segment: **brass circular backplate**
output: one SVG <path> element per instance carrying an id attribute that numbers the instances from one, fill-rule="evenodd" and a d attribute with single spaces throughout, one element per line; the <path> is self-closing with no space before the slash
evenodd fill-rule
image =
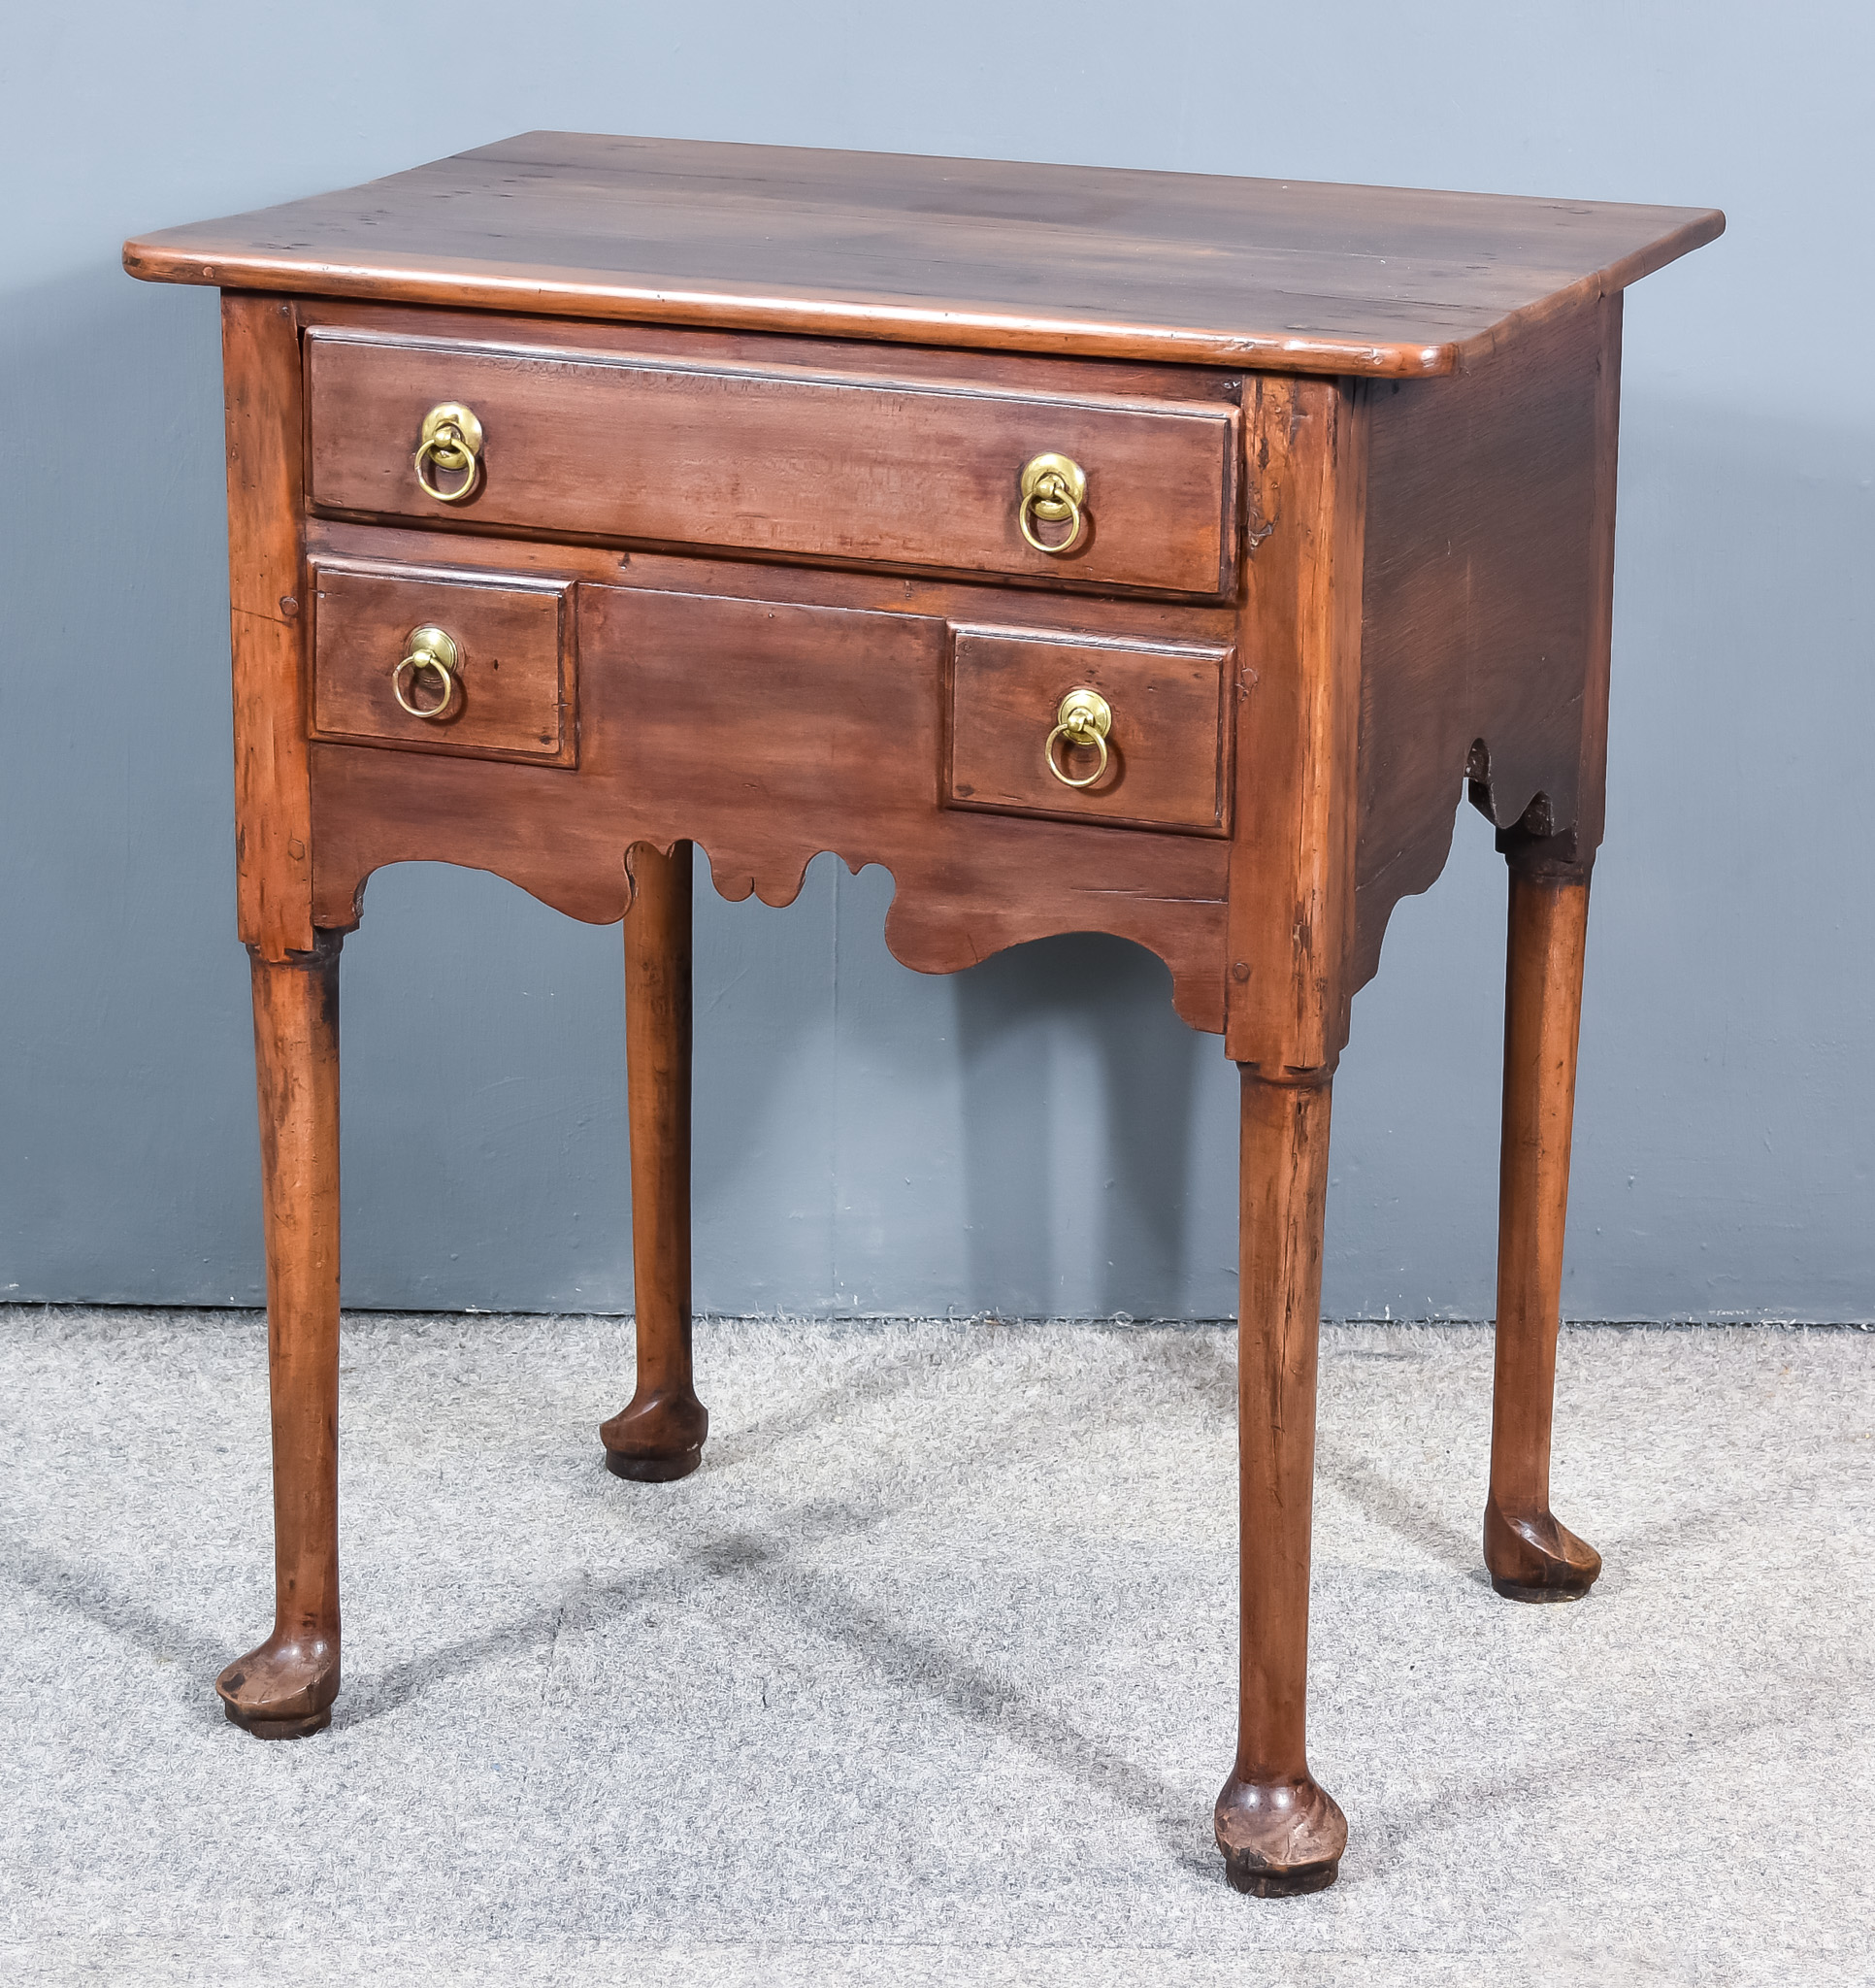
<path id="1" fill-rule="evenodd" d="M 1085 473 L 1079 465 L 1065 455 L 1050 452 L 1036 455 L 1022 470 L 1020 485 L 1022 499 L 1033 502 L 1034 514 L 1042 521 L 1056 523 L 1066 520 L 1085 502 L 1087 481 Z M 1059 493 L 1043 491 L 1044 481 L 1055 479 Z"/>
<path id="2" fill-rule="evenodd" d="M 483 443 L 483 426 L 472 410 L 462 404 L 443 403 L 431 409 L 424 417 L 420 434 L 420 449 L 427 449 L 438 466 L 445 470 L 456 470 L 467 466 L 468 459 L 480 455 Z M 440 438 L 444 427 L 453 429 L 461 444 L 452 438 Z"/>
<path id="3" fill-rule="evenodd" d="M 456 669 L 458 660 L 458 646 L 453 638 L 435 624 L 425 624 L 412 630 L 408 638 L 405 658 L 419 668 L 436 665 L 450 673 Z"/>

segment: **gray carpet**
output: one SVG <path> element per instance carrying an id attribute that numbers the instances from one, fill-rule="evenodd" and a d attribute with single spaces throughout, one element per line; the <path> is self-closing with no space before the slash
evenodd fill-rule
<path id="1" fill-rule="evenodd" d="M 1234 1622 L 1233 1341 L 1225 1328 L 708 1322 L 698 1336 L 713 1438 L 703 1472 L 677 1486 L 627 1486 L 603 1472 L 593 1428 L 629 1391 L 630 1328 L 620 1320 L 366 1317 L 347 1322 L 343 1427 L 347 1683 L 331 1731 L 300 1744 L 255 1743 L 222 1721 L 210 1680 L 270 1614 L 263 1323 L 256 1315 L 0 1310 L 0 1980 L 292 1983 L 1073 1984 L 1869 1983 L 1872 1979 L 1875 1335 L 1778 1330 L 1572 1330 L 1562 1351 L 1558 1509 L 1606 1555 L 1604 1580 L 1582 1605 L 1532 1608 L 1496 1600 L 1478 1567 L 1491 1343 L 1478 1328 L 1342 1327 L 1325 1333 L 1313 1638 L 1313 1762 L 1353 1830 L 1339 1885 L 1316 1898 L 1258 1903 L 1229 1891 L 1209 1841 L 1210 1807 L 1231 1757 Z"/>

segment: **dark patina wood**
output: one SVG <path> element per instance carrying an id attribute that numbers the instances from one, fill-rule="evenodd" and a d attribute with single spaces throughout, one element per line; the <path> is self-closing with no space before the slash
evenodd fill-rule
<path id="1" fill-rule="evenodd" d="M 311 805 L 302 621 L 304 504 L 300 349 L 295 309 L 281 299 L 230 294 L 222 301 L 233 706 L 238 931 L 271 962 L 312 949 Z"/>
<path id="2" fill-rule="evenodd" d="M 634 900 L 623 921 L 638 1383 L 630 1403 L 600 1428 L 608 1466 L 617 1476 L 644 1481 L 668 1481 L 687 1474 L 700 1464 L 709 1417 L 695 1393 L 692 1362 L 690 1196 L 692 974 L 692 847 L 680 842 L 668 854 L 641 844 L 629 855 Z"/>
<path id="3" fill-rule="evenodd" d="M 898 341 L 1337 374 L 1421 377 L 1444 373 L 1489 349 L 1507 327 L 1585 297 L 1618 290 L 1720 233 L 1724 217 L 1710 211 L 1042 165 L 535 132 L 345 191 L 143 238 L 127 248 L 127 267 L 142 278 L 246 288 Z"/>
<path id="4" fill-rule="evenodd" d="M 410 751 L 510 758 L 567 766 L 576 760 L 574 627 L 569 583 L 513 575 L 476 575 L 449 569 L 318 560 L 310 567 L 313 676 L 310 731 L 314 739 L 396 746 Z M 447 697 L 412 670 L 402 684 L 407 700 L 439 716 L 414 716 L 398 702 L 392 678 L 420 627 L 444 623 L 457 645 Z"/>
<path id="5" fill-rule="evenodd" d="M 1453 793 L 1467 775 L 1472 801 L 1503 831 L 1530 816 L 1534 834 L 1563 833 L 1588 856 L 1601 841 L 1622 299 L 1615 294 L 1560 314 L 1448 381 L 1368 388 L 1371 464 L 1363 592 L 1359 850 L 1353 985 L 1372 977 L 1392 907 L 1436 880 L 1451 844 Z"/>
<path id="6" fill-rule="evenodd" d="M 311 950 L 274 962 L 250 945 L 267 1276 L 276 1575 L 276 1625 L 264 1643 L 226 1667 L 215 1682 L 228 1719 L 263 1739 L 300 1738 L 326 1725 L 341 1683 L 337 1432 L 340 1331 L 339 934 L 319 933 Z"/>
<path id="7" fill-rule="evenodd" d="M 1146 648 L 1134 645 L 1035 636 L 1030 631 L 957 627 L 953 635 L 949 705 L 948 799 L 958 806 L 1224 834 L 1229 828 L 1229 747 L 1236 685 L 1231 651 L 1184 645 Z M 1097 746 L 1059 740 L 1049 751 L 1035 748 L 1055 725 L 1063 699 L 1085 686 L 1107 700 L 1113 720 L 1104 769 Z M 1093 784 L 1070 788 L 1060 776 Z"/>
<path id="8" fill-rule="evenodd" d="M 1153 947 L 1171 967 L 1178 1011 L 1201 1027 L 1221 1025 L 1222 979 L 1217 951 L 1230 845 L 1212 837 L 1017 817 L 946 805 L 943 789 L 945 666 L 952 627 L 943 615 L 583 582 L 579 588 L 580 747 L 576 781 L 543 769 L 315 746 L 319 916 L 348 926 L 369 872 L 388 860 L 456 860 L 498 872 L 571 913 L 599 923 L 622 916 L 628 898 L 622 852 L 633 844 L 697 843 L 723 896 L 790 904 L 819 850 L 891 869 L 899 886 L 885 927 L 893 953 L 922 971 L 954 971 L 1018 941 L 1074 930 L 1109 930 Z M 1054 713 L 1037 711 L 1023 741 L 1040 785 L 1042 746 Z M 1122 703 L 1116 731 L 1136 722 Z"/>
<path id="9" fill-rule="evenodd" d="M 949 380 L 897 380 L 877 362 L 856 371 L 777 363 L 749 340 L 746 359 L 657 356 L 626 338 L 580 350 L 539 344 L 521 319 L 483 326 L 475 342 L 320 333 L 307 340 L 312 502 L 324 510 L 398 519 L 458 518 L 478 527 L 983 573 L 1217 595 L 1230 583 L 1236 412 L 1229 404 L 996 387 L 960 361 Z M 1047 450 L 1099 466 L 1088 505 L 1100 527 L 1060 559 L 1024 543 L 1011 501 L 1020 465 Z M 472 404 L 487 434 L 481 475 L 461 503 L 429 495 L 414 480 L 405 440 L 439 400 Z"/>
<path id="10" fill-rule="evenodd" d="M 1438 876 L 1464 783 L 1512 867 L 1497 1375 L 1485 1555 L 1499 1593 L 1533 1600 L 1585 1592 L 1600 1561 L 1551 1514 L 1548 1472 L 1588 873 L 1602 832 L 1622 287 L 1720 231 L 1705 212 L 534 133 L 370 186 L 128 244 L 133 274 L 224 286 L 241 933 L 252 949 L 268 1238 L 278 1573 L 276 1632 L 219 1681 L 231 1718 L 263 1735 L 312 1731 L 337 1694 L 337 952 L 378 867 L 420 859 L 486 868 L 581 919 L 624 922 L 638 1347 L 636 1392 L 600 1432 L 609 1469 L 644 1480 L 696 1469 L 708 1426 L 692 1378 L 689 1231 L 691 849 L 725 895 L 788 903 L 819 850 L 893 873 L 886 943 L 904 963 L 940 973 L 1046 933 L 1095 929 L 1135 940 L 1167 961 L 1176 1011 L 1240 1066 L 1241 1642 L 1238 1752 L 1215 1817 L 1230 1881 L 1267 1896 L 1332 1882 L 1347 1823 L 1309 1771 L 1305 1726 L 1316 1356 L 1332 1076 L 1395 903 Z M 398 712 L 390 675 L 419 623 L 448 631 L 463 662 L 447 722 Z M 472 479 L 428 496 L 413 472 L 425 414 L 468 405 L 483 437 Z M 1054 451 L 1084 476 L 1080 522 L 1028 544 L 1018 510 L 1025 463 Z M 1059 741 L 1051 773 L 1047 732 L 1074 689 L 1107 700 L 1109 750 Z"/>
<path id="11" fill-rule="evenodd" d="M 1215 1805 L 1215 1833 L 1232 1885 L 1262 1897 L 1319 1890 L 1333 1881 L 1347 1838 L 1346 1817 L 1310 1773 L 1305 1748 L 1307 1640 L 1323 1228 L 1328 1176 L 1331 1083 L 1325 1071 L 1274 1081 L 1244 1066 L 1241 1075 L 1240 1126 L 1239 1520 L 1240 1617 L 1238 1745 L 1234 1770 Z"/>
<path id="12" fill-rule="evenodd" d="M 1587 1592 L 1601 1569 L 1599 1554 L 1553 1517 L 1550 1502 L 1551 1439 L 1589 884 L 1585 868 L 1558 860 L 1552 848 L 1511 847 L 1495 1384 L 1490 1486 L 1484 1524 L 1484 1555 L 1497 1593 L 1521 1600 L 1567 1600 Z"/>

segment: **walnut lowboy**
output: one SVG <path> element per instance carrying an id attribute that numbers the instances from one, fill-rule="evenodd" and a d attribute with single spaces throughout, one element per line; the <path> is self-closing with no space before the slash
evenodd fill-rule
<path id="1" fill-rule="evenodd" d="M 1332 1074 L 1394 904 L 1439 874 L 1462 780 L 1497 828 L 1511 878 L 1497 1374 L 1484 1554 L 1499 1594 L 1539 1601 L 1585 1594 L 1600 1562 L 1549 1509 L 1550 1431 L 1587 893 L 1602 828 L 1622 291 L 1723 228 L 1714 213 L 536 133 L 356 189 L 128 244 L 132 274 L 223 289 L 241 936 L 251 950 L 267 1232 L 276 1504 L 276 1628 L 218 1680 L 229 1719 L 265 1738 L 318 1730 L 337 1697 L 338 951 L 378 866 L 433 859 L 489 869 L 579 919 L 623 920 L 638 1347 L 636 1393 L 600 1435 L 617 1475 L 655 1482 L 697 1468 L 707 1433 L 689 1347 L 690 855 L 700 845 L 724 895 L 788 903 L 819 850 L 893 872 L 887 944 L 907 966 L 943 973 L 1036 936 L 1093 928 L 1137 941 L 1168 964 L 1176 1011 L 1240 1067 L 1241 1658 L 1238 1754 L 1215 1815 L 1231 1882 L 1266 1896 L 1332 1882 L 1347 1824 L 1308 1771 L 1304 1720 L 1317 1325 Z"/>

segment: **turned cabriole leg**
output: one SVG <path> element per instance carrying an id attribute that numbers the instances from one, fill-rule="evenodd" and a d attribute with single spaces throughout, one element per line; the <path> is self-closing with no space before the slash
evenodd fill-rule
<path id="1" fill-rule="evenodd" d="M 1556 1520 L 1549 1506 L 1552 1419 L 1589 886 L 1587 871 L 1524 860 L 1511 849 L 1497 1325 L 1490 1490 L 1484 1524 L 1484 1554 L 1496 1590 L 1503 1596 L 1531 1601 L 1573 1599 L 1587 1592 L 1600 1571 L 1600 1555 Z"/>
<path id="2" fill-rule="evenodd" d="M 337 1522 L 337 1430 L 340 1298 L 340 1078 L 338 996 L 340 934 L 317 932 L 313 951 L 271 963 L 250 947 L 265 1224 L 276 1565 L 276 1620 L 267 1641 L 224 1669 L 215 1685 L 230 1720 L 260 1738 L 297 1738 L 326 1726 L 340 1686 L 340 1622 Z"/>
<path id="3" fill-rule="evenodd" d="M 619 1477 L 652 1482 L 679 1478 L 699 1467 L 708 1415 L 695 1394 L 692 1373 L 690 1196 L 692 844 L 679 842 L 668 857 L 641 844 L 631 852 L 635 898 L 624 920 L 629 1120 L 638 1378 L 632 1401 L 600 1429 L 608 1466 Z"/>
<path id="4" fill-rule="evenodd" d="M 1215 1832 L 1234 1887 L 1265 1898 L 1319 1890 L 1333 1882 L 1348 1833 L 1342 1810 L 1309 1773 L 1305 1742 L 1307 1643 L 1321 1274 L 1331 1106 L 1330 1072 L 1303 1073 L 1298 1081 L 1268 1081 L 1247 1067 L 1241 1072 L 1239 1352 L 1240 1614 L 1239 1739 L 1234 1770 L 1216 1803 Z"/>

